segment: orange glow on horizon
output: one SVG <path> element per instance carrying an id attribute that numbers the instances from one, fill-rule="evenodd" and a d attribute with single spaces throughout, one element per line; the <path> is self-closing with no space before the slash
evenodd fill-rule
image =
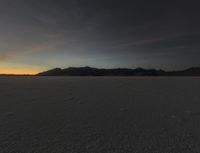
<path id="1" fill-rule="evenodd" d="M 34 75 L 40 72 L 36 70 L 0 70 L 0 74 L 9 74 L 13 75 L 11 74 L 18 75 Z"/>

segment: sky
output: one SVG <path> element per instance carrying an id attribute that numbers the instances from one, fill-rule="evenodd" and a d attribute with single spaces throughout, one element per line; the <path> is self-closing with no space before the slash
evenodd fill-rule
<path id="1" fill-rule="evenodd" d="M 119 67 L 132 68 L 142 67 L 169 70 L 184 69 L 190 67 L 200 66 L 200 11 L 198 1 L 194 0 L 175 0 L 171 1 L 159 0 L 0 0 L 0 73 L 25 74 L 34 74 L 46 70 L 57 67 L 63 68 L 72 67 L 88 66 L 100 68 L 115 68 Z"/>

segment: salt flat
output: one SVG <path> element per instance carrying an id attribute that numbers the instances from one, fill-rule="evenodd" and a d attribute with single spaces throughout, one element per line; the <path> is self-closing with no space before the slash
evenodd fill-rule
<path id="1" fill-rule="evenodd" d="M 200 153 L 200 78 L 190 77 L 0 77 L 0 152 L 3 153 Z"/>

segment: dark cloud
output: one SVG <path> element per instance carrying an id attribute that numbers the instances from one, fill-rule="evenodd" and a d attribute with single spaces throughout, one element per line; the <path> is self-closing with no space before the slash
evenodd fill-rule
<path id="1" fill-rule="evenodd" d="M 48 66 L 57 65 L 63 66 L 70 65 L 78 65 L 85 64 L 97 66 L 123 66 L 130 67 L 135 65 L 146 66 L 151 66 L 169 68 L 186 67 L 200 65 L 199 59 L 200 57 L 200 47 L 199 43 L 200 39 L 200 22 L 199 18 L 200 12 L 196 1 L 176 0 L 170 1 L 150 0 L 94 0 L 24 0 L 1 0 L 0 5 L 0 34 L 0 53 L 7 47 L 7 55 L 17 55 L 15 61 L 22 62 L 29 64 L 43 64 Z M 65 59 L 74 59 L 75 63 Z M 176 63 L 174 67 L 171 66 L 173 61 Z M 105 56 L 110 58 L 106 61 L 100 59 L 107 59 Z"/>

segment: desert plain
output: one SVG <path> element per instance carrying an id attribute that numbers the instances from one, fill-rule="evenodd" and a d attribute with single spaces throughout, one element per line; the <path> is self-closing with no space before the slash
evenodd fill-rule
<path id="1" fill-rule="evenodd" d="M 24 76 L 22 77 L 0 77 L 0 153 L 200 153 L 200 77 L 38 77 Z"/>

